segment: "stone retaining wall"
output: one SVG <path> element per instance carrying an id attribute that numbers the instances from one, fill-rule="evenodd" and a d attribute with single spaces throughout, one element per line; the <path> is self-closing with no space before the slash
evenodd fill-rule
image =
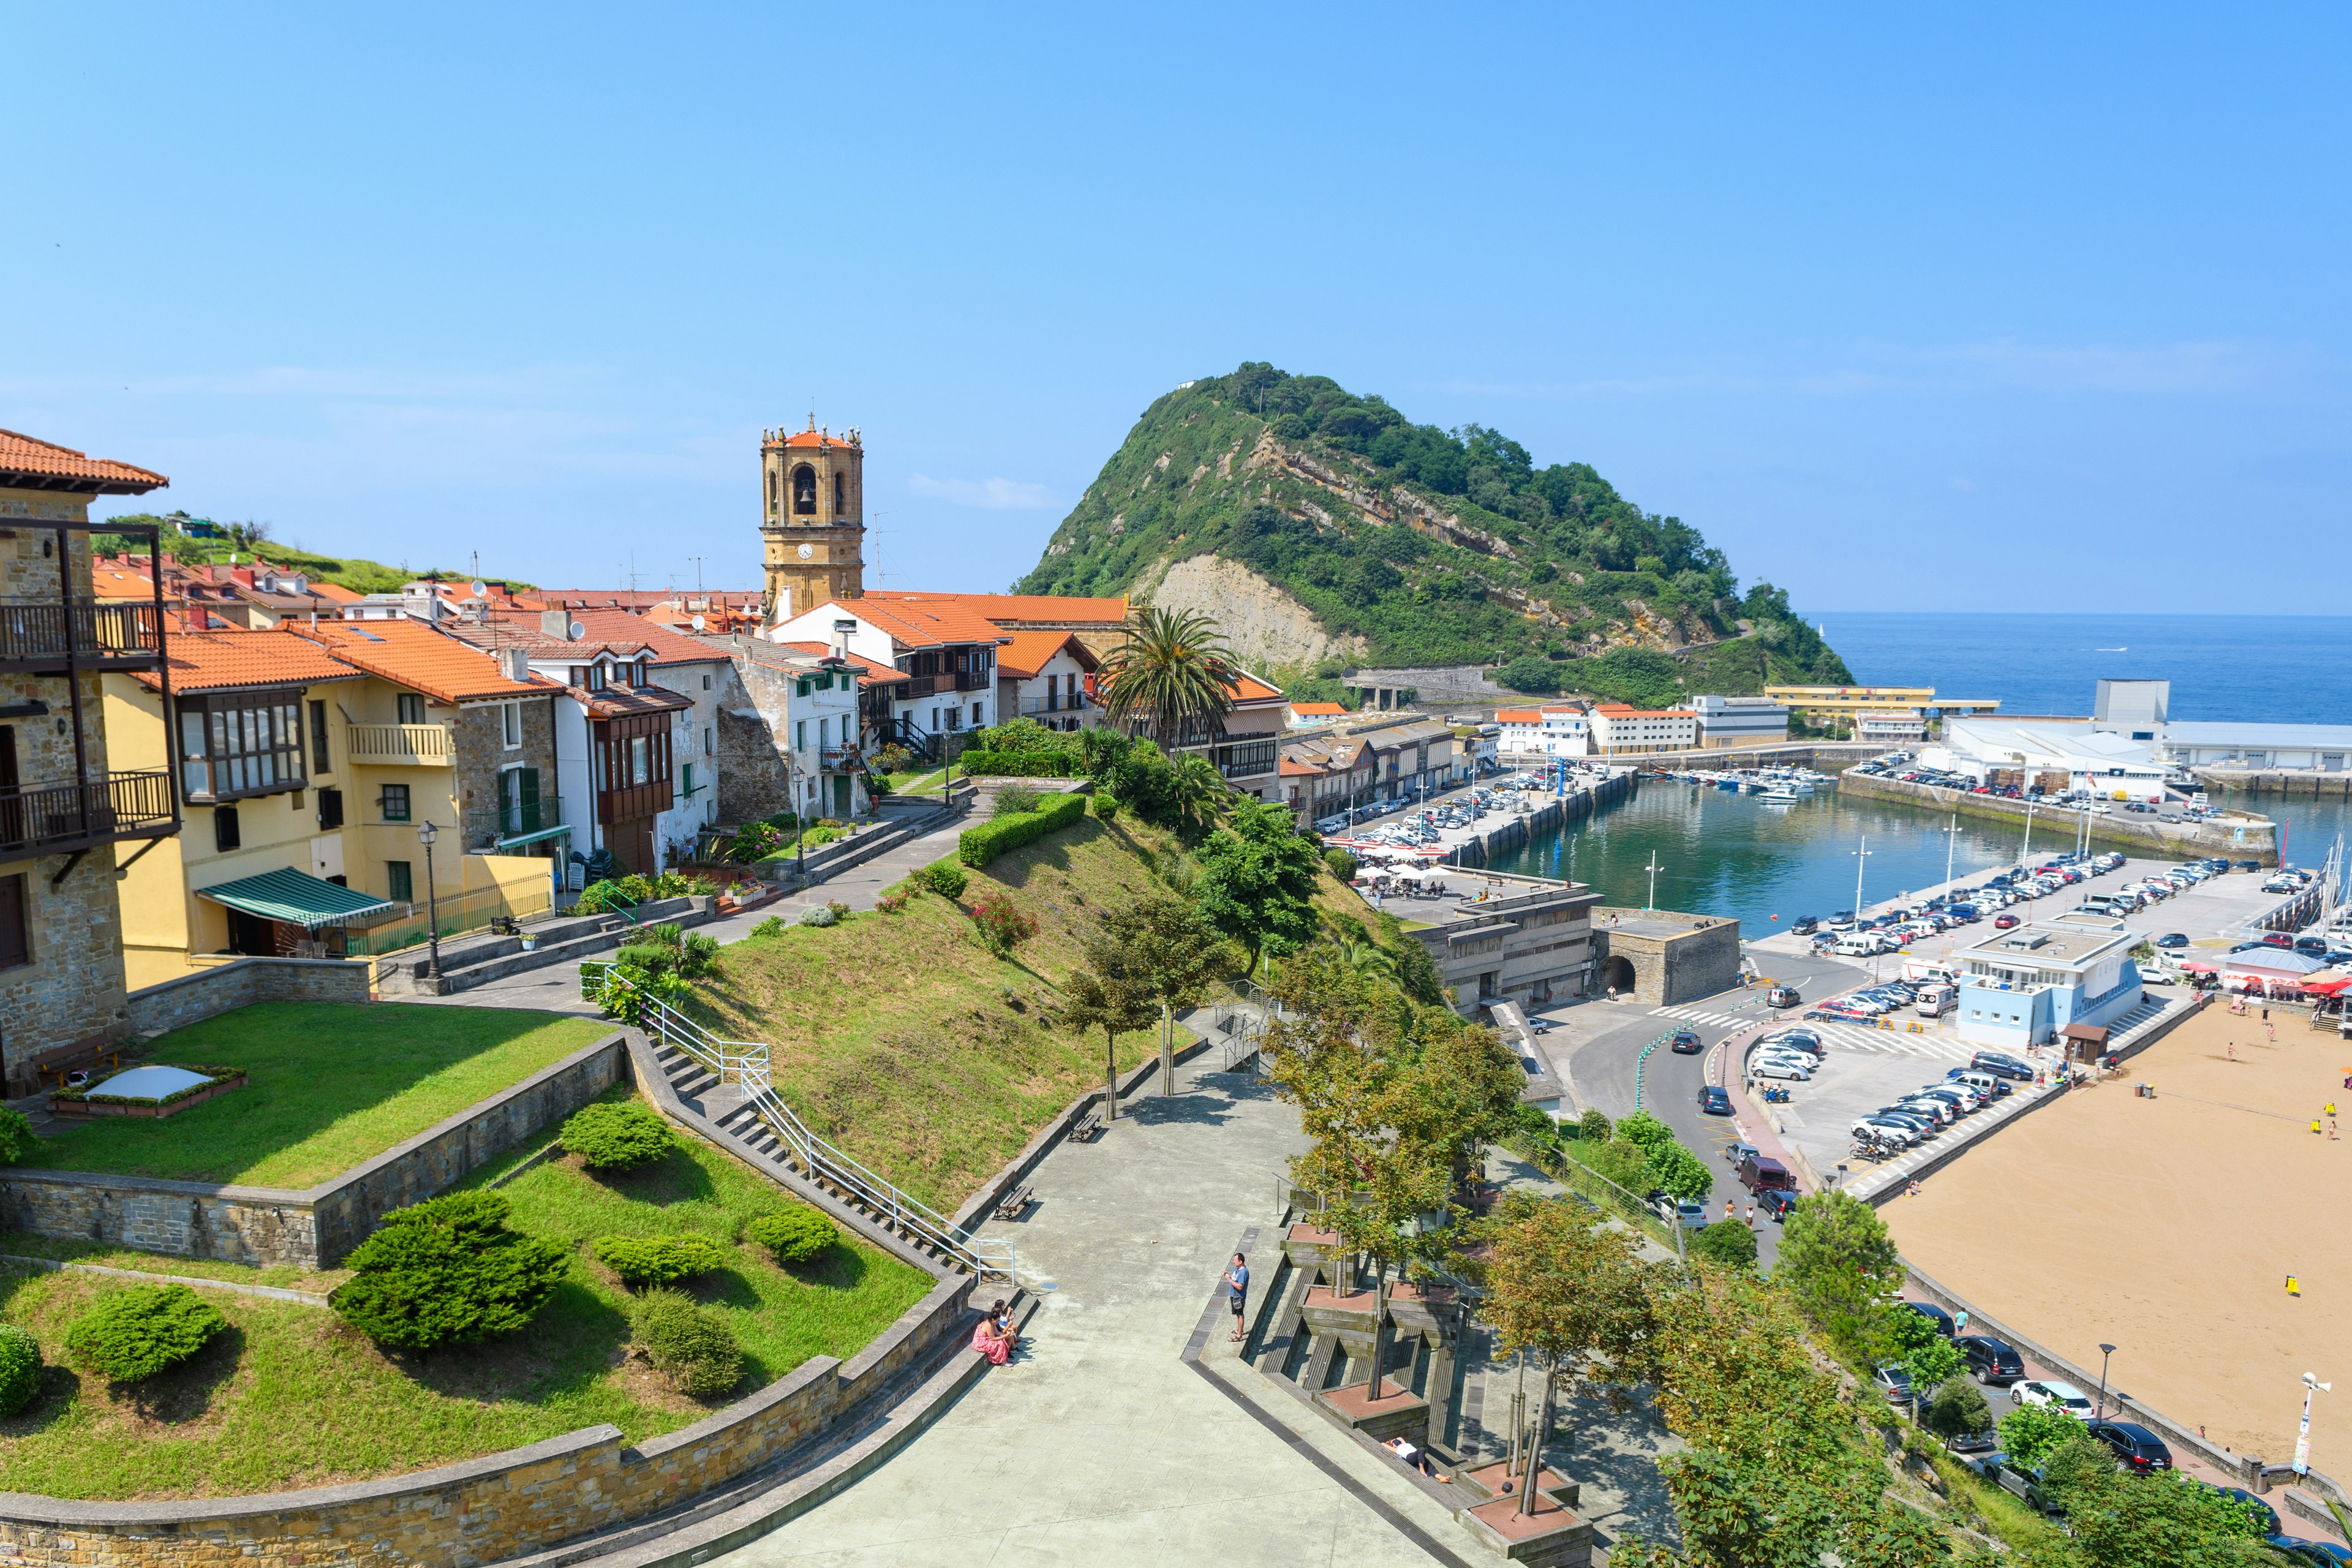
<path id="1" fill-rule="evenodd" d="M 142 1035 L 166 1031 L 257 1003 L 277 1001 L 369 1002 L 369 963 L 362 961 L 249 957 L 131 992 L 128 998 L 130 1029 Z"/>
<path id="2" fill-rule="evenodd" d="M 306 1191 L 21 1168 L 0 1173 L 0 1214 L 12 1227 L 31 1233 L 105 1242 L 160 1254 L 309 1268 L 331 1268 L 371 1232 L 384 1213 L 435 1194 L 604 1092 L 625 1072 L 625 1036 L 618 1031 L 321 1185 Z M 303 964 L 322 961 L 259 960 L 251 962 Z"/>
<path id="3" fill-rule="evenodd" d="M 2212 854 L 2275 865 L 2278 858 L 2274 824 L 2226 823 L 2164 824 L 2157 816 L 2117 813 L 2090 817 L 2089 838 L 2143 853 L 2183 859 Z M 1839 776 L 1840 793 L 2000 821 L 2022 833 L 2025 822 L 2024 804 L 2011 799 L 1848 772 Z M 2037 810 L 2032 814 L 2036 840 L 2045 853 L 2056 853 L 2072 847 L 2077 829 L 2078 813 Z"/>

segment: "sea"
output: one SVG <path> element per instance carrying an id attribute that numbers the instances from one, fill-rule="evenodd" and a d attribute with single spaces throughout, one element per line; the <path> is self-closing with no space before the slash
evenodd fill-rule
<path id="1" fill-rule="evenodd" d="M 1591 882 L 1614 903 L 1736 916 L 1751 937 L 1784 928 L 1792 918 L 1860 907 L 1960 877 L 2014 865 L 2027 847 L 2021 828 L 1838 795 L 1832 787 L 1789 807 L 1689 784 L 1651 782 L 1627 801 L 1532 842 L 1496 867 Z M 2088 715 L 2098 678 L 2168 679 L 2173 719 L 2352 724 L 2352 617 L 2090 615 L 1989 615 L 1821 611 L 1809 614 L 1862 684 L 1927 686 L 1953 698 L 2000 699 L 2002 712 Z M 2336 837 L 2352 830 L 2345 805 L 2261 796 L 2245 804 L 2283 824 L 2290 862 L 2318 865 Z M 2067 847 L 2071 834 L 2036 819 L 2032 851 Z"/>

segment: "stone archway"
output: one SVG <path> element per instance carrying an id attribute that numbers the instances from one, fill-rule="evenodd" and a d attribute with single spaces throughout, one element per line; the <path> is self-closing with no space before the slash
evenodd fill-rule
<path id="1" fill-rule="evenodd" d="M 1601 961 L 1598 968 L 1599 984 L 1604 994 L 1613 990 L 1617 995 L 1626 996 L 1637 994 L 1639 983 L 1634 965 L 1625 956 L 1611 956 Z"/>

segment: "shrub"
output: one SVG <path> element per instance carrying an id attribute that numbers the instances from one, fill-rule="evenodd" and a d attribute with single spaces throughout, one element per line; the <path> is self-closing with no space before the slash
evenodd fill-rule
<path id="1" fill-rule="evenodd" d="M 730 861 L 740 864 L 755 862 L 779 850 L 784 844 L 783 833 L 777 826 L 764 821 L 749 824 L 739 829 L 728 845 L 726 855 Z"/>
<path id="2" fill-rule="evenodd" d="M 970 748 L 955 760 L 957 768 L 968 777 L 1070 777 L 1079 763 L 1075 757 L 1036 752 L 1012 752 Z"/>
<path id="3" fill-rule="evenodd" d="M 560 1137 L 564 1150 L 578 1154 L 590 1168 L 628 1170 L 654 1163 L 667 1154 L 674 1145 L 673 1133 L 658 1113 L 640 1101 L 601 1102 L 583 1107 L 565 1121 Z"/>
<path id="4" fill-rule="evenodd" d="M 911 902 L 913 895 L 910 891 L 902 891 L 882 894 L 877 900 L 877 910 L 880 913 L 893 915 L 903 913 Z"/>
<path id="5" fill-rule="evenodd" d="M 1085 813 L 1087 799 L 1077 793 L 1058 795 L 1035 812 L 1001 817 L 963 831 L 959 839 L 959 858 L 968 868 L 982 868 L 999 856 L 1033 842 L 1050 833 L 1073 826 Z"/>
<path id="6" fill-rule="evenodd" d="M 28 1119 L 20 1112 L 0 1106 L 0 1164 L 11 1165 L 22 1163 L 37 1151 L 38 1143 Z"/>
<path id="7" fill-rule="evenodd" d="M 832 1220 L 807 1205 L 796 1205 L 782 1211 L 756 1217 L 748 1223 L 744 1231 L 751 1241 L 769 1249 L 780 1263 L 790 1265 L 803 1264 L 816 1258 L 838 1242 L 838 1233 Z"/>
<path id="8" fill-rule="evenodd" d="M 1953 1375 L 1937 1386 L 1925 1411 L 1922 1422 L 1930 1431 L 1948 1439 L 1973 1435 L 1991 1430 L 1992 1421 L 1989 1403 L 1980 1389 L 1966 1375 Z"/>
<path id="9" fill-rule="evenodd" d="M 228 1324 L 221 1313 L 189 1287 L 180 1285 L 131 1286 L 110 1294 L 71 1325 L 64 1337 L 68 1354 L 78 1366 L 116 1381 L 133 1381 L 150 1376 L 193 1356 Z"/>
<path id="10" fill-rule="evenodd" d="M 1342 848 L 1329 847 L 1323 850 L 1323 859 L 1335 877 L 1342 882 L 1351 882 L 1358 873 L 1359 862 L 1351 853 Z"/>
<path id="11" fill-rule="evenodd" d="M 0 1325 L 0 1415 L 15 1415 L 26 1407 L 37 1394 L 43 1368 L 40 1347 L 35 1336 L 18 1325 Z"/>
<path id="12" fill-rule="evenodd" d="M 1107 792 L 1098 792 L 1093 797 L 1092 811 L 1097 818 L 1107 823 L 1115 821 L 1120 809 L 1120 804 L 1116 796 Z"/>
<path id="13" fill-rule="evenodd" d="M 1757 1261 L 1758 1245 L 1754 1233 L 1746 1226 L 1734 1221 L 1719 1221 L 1701 1227 L 1689 1241 L 1690 1249 L 1694 1255 L 1727 1268 L 1752 1268 Z"/>
<path id="14" fill-rule="evenodd" d="M 835 917 L 836 922 L 846 920 L 853 911 L 848 904 L 836 899 L 827 900 L 826 906 Z"/>
<path id="15" fill-rule="evenodd" d="M 724 1248 L 706 1237 L 688 1235 L 644 1238 L 611 1235 L 595 1239 L 591 1249 L 595 1258 L 630 1285 L 662 1284 L 724 1267 L 728 1259 Z"/>
<path id="16" fill-rule="evenodd" d="M 729 1325 L 718 1314 L 698 1305 L 681 1291 L 658 1289 L 643 1294 L 634 1315 L 635 1332 L 653 1365 L 667 1375 L 680 1391 L 695 1397 L 709 1398 L 729 1392 L 742 1379 L 742 1353 Z"/>
<path id="17" fill-rule="evenodd" d="M 838 917 L 829 905 L 814 905 L 803 910 L 797 918 L 797 922 L 800 926 L 817 928 L 832 927 L 838 922 Z"/>
<path id="18" fill-rule="evenodd" d="M 911 752 L 901 743 L 892 742 L 883 746 L 872 758 L 873 766 L 881 773 L 895 774 L 906 772 L 914 761 Z"/>
<path id="19" fill-rule="evenodd" d="M 1604 1142 L 1611 1137 L 1612 1130 L 1610 1119 L 1597 1108 L 1591 1108 L 1584 1111 L 1577 1125 L 1579 1138 L 1598 1142 Z"/>
<path id="20" fill-rule="evenodd" d="M 1036 936 L 1039 923 L 1005 895 L 992 892 L 975 903 L 971 912 L 984 945 L 998 958 L 1009 958 L 1017 945 Z"/>
<path id="21" fill-rule="evenodd" d="M 951 860 L 943 859 L 922 868 L 915 873 L 912 879 L 920 886 L 951 901 L 960 899 L 965 891 L 969 879 L 967 874 Z"/>
<path id="22" fill-rule="evenodd" d="M 772 914 L 758 922 L 751 929 L 750 935 L 756 938 L 770 938 L 780 936 L 787 927 L 781 916 Z"/>
<path id="23" fill-rule="evenodd" d="M 1042 806 L 1045 797 L 1037 789 L 1025 785 L 1014 784 L 1003 787 L 996 794 L 991 816 L 999 818 L 1034 812 Z"/>
<path id="24" fill-rule="evenodd" d="M 382 1227 L 346 1259 L 355 1275 L 331 1295 L 330 1305 L 349 1322 L 380 1344 L 426 1350 L 448 1342 L 470 1342 L 523 1329 L 561 1284 L 569 1268 L 565 1249 L 550 1241 L 522 1236 L 506 1226 L 509 1200 L 496 1192 L 474 1191 L 442 1195 L 385 1215 Z"/>

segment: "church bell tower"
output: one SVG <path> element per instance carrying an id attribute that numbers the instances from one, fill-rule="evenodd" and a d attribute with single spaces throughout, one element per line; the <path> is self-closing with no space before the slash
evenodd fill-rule
<path id="1" fill-rule="evenodd" d="M 856 599 L 863 594 L 862 442 L 855 428 L 837 437 L 817 428 L 814 417 L 802 432 L 766 431 L 762 440 L 764 591 L 762 626 L 772 626 L 833 599 Z"/>

